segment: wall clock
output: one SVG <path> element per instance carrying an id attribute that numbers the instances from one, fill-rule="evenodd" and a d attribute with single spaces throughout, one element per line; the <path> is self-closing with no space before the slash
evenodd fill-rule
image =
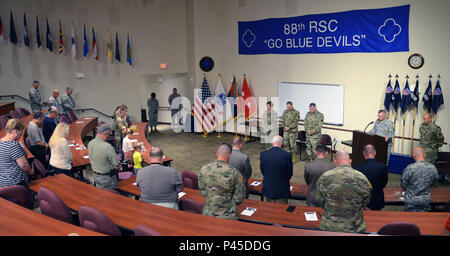
<path id="1" fill-rule="evenodd" d="M 424 64 L 424 57 L 421 55 L 417 53 L 413 53 L 408 59 L 408 63 L 410 67 L 414 69 L 418 69 L 422 67 Z"/>

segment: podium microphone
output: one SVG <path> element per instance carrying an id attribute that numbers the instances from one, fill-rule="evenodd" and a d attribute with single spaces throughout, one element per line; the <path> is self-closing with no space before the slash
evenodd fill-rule
<path id="1" fill-rule="evenodd" d="M 371 122 L 365 127 L 364 132 L 365 134 L 366 132 L 366 130 L 368 127 L 369 126 L 375 122 L 373 121 Z"/>

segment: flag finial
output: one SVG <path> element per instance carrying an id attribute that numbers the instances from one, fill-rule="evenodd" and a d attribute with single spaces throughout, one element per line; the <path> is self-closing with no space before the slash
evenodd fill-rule
<path id="1" fill-rule="evenodd" d="M 430 80 L 432 77 L 431 73 L 428 77 Z"/>
<path id="2" fill-rule="evenodd" d="M 415 78 L 418 79 L 419 77 L 418 73 Z"/>
<path id="3" fill-rule="evenodd" d="M 398 78 L 399 76 L 400 75 L 396 74 L 395 78 Z"/>
<path id="4" fill-rule="evenodd" d="M 404 77 L 407 79 L 409 79 L 409 76 L 407 75 Z"/>
<path id="5" fill-rule="evenodd" d="M 392 76 L 393 75 L 389 74 L 388 78 L 392 78 Z"/>

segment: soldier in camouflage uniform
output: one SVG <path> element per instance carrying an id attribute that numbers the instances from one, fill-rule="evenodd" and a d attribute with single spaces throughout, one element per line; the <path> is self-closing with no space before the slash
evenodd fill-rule
<path id="1" fill-rule="evenodd" d="M 279 133 L 278 117 L 278 113 L 275 111 L 271 109 L 273 105 L 271 101 L 268 101 L 266 105 L 267 105 L 267 109 L 263 114 L 261 121 L 262 119 L 261 131 L 263 134 L 263 136 L 261 136 L 261 143 L 265 143 L 266 147 L 266 149 L 269 149 L 273 146 L 271 145 L 273 137 Z"/>
<path id="2" fill-rule="evenodd" d="M 425 159 L 428 162 L 432 164 L 436 164 L 438 153 L 438 148 L 443 145 L 444 141 L 444 137 L 441 130 L 439 126 L 432 122 L 431 114 L 425 113 L 423 116 L 423 122 L 421 125 L 419 130 L 420 134 L 420 141 L 419 145 L 422 147 L 426 154 Z"/>
<path id="3" fill-rule="evenodd" d="M 324 116 L 321 112 L 317 111 L 316 104 L 312 102 L 309 106 L 310 111 L 305 115 L 304 125 L 306 133 L 306 147 L 307 145 L 306 151 L 309 162 L 316 158 L 315 157 L 314 151 L 316 147 L 320 144 L 322 138 L 321 129 L 323 125 Z"/>
<path id="4" fill-rule="evenodd" d="M 122 107 L 120 107 L 119 110 L 118 114 L 120 114 L 115 118 L 114 123 L 114 133 L 117 145 L 119 149 L 122 149 L 122 132 L 128 128 L 128 124 L 126 120 L 127 112 L 126 108 Z"/>
<path id="5" fill-rule="evenodd" d="M 351 161 L 348 153 L 342 150 L 337 152 L 335 156 L 334 163 L 337 167 L 322 174 L 317 183 L 316 201 L 324 210 L 324 212 L 319 226 L 321 230 L 341 232 L 354 232 L 358 233 L 366 231 L 366 227 L 363 214 L 363 208 L 368 205 L 370 198 L 371 185 L 365 175 L 351 167 Z"/>
<path id="6" fill-rule="evenodd" d="M 292 162 L 296 162 L 297 145 L 298 131 L 298 124 L 300 119 L 300 115 L 299 111 L 295 110 L 292 105 L 292 101 L 288 101 L 286 107 L 287 108 L 283 113 L 281 119 L 282 126 L 284 130 L 283 135 L 283 150 L 292 153 Z"/>
<path id="7" fill-rule="evenodd" d="M 386 139 L 384 140 L 388 142 L 387 155 L 387 162 L 389 162 L 389 159 L 392 152 L 392 140 L 395 134 L 394 126 L 392 121 L 388 119 L 386 119 L 386 111 L 384 110 L 379 110 L 378 113 L 378 118 L 375 122 L 374 127 L 367 133 L 371 134 L 374 134 L 385 138 Z"/>
<path id="8" fill-rule="evenodd" d="M 425 157 L 426 153 L 422 147 L 415 147 L 413 151 L 413 156 L 416 162 L 407 166 L 403 171 L 400 184 L 405 193 L 404 197 L 405 199 L 405 204 L 404 211 L 421 212 L 428 211 L 431 200 L 430 190 L 432 186 L 436 187 L 438 183 L 439 175 L 435 166 L 425 161 Z"/>
<path id="9" fill-rule="evenodd" d="M 33 113 L 41 111 L 41 106 L 42 100 L 41 98 L 39 89 L 38 89 L 40 85 L 39 81 L 34 81 L 33 84 L 33 88 L 30 89 L 29 94 L 30 103 L 31 109 Z"/>
<path id="10" fill-rule="evenodd" d="M 67 115 L 75 109 L 75 103 L 71 95 L 73 91 L 74 90 L 70 87 L 67 87 L 66 89 L 66 93 L 61 96 L 61 99 L 62 115 Z"/>
<path id="11" fill-rule="evenodd" d="M 242 175 L 239 171 L 228 164 L 228 162 L 231 156 L 231 146 L 227 144 L 221 144 L 216 152 L 217 160 L 202 167 L 199 176 L 199 190 L 201 195 L 205 197 L 205 201 L 202 213 L 203 215 L 217 217 L 227 219 L 237 219 L 238 217 L 237 205 L 241 204 L 245 197 L 245 188 Z"/>

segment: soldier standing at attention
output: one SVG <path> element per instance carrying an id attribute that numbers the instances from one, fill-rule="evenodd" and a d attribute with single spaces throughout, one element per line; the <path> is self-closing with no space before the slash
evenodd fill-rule
<path id="1" fill-rule="evenodd" d="M 150 97 L 147 101 L 149 121 L 149 125 L 151 129 L 151 132 L 156 131 L 154 132 L 158 131 L 156 128 L 156 127 L 158 123 L 158 117 L 159 103 L 157 99 L 156 100 L 156 95 L 153 91 L 151 94 L 151 99 Z"/>
<path id="2" fill-rule="evenodd" d="M 295 163 L 296 161 L 297 146 L 296 142 L 298 137 L 298 123 L 300 119 L 300 112 L 294 109 L 291 101 L 288 101 L 286 107 L 287 109 L 283 113 L 281 119 L 282 126 L 284 130 L 283 137 L 283 149 L 288 152 L 292 153 L 292 162 Z"/>
<path id="3" fill-rule="evenodd" d="M 59 97 L 60 91 L 58 89 L 54 89 L 53 93 L 52 91 L 52 96 L 50 96 L 48 102 L 48 106 L 49 108 L 53 106 L 55 106 L 59 114 L 60 113 L 62 112 L 61 105 L 58 100 L 58 95 Z"/>
<path id="4" fill-rule="evenodd" d="M 435 166 L 425 161 L 426 153 L 422 147 L 415 147 L 413 151 L 413 155 L 415 162 L 407 166 L 403 171 L 400 184 L 405 193 L 405 204 L 404 211 L 420 212 L 424 212 L 429 210 L 431 199 L 430 190 L 432 186 L 436 187 L 438 182 L 439 176 Z"/>
<path id="5" fill-rule="evenodd" d="M 237 205 L 241 204 L 246 195 L 242 176 L 238 170 L 228 164 L 228 162 L 231 156 L 232 149 L 230 145 L 224 143 L 220 145 L 216 152 L 217 160 L 211 163 L 205 165 L 201 168 L 199 176 L 199 190 L 201 195 L 205 197 L 205 201 L 202 214 L 208 216 L 217 217 L 227 219 L 238 219 Z"/>
<path id="6" fill-rule="evenodd" d="M 29 94 L 30 103 L 31 109 L 33 113 L 41 111 L 41 106 L 42 100 L 41 98 L 39 89 L 38 89 L 40 85 L 39 81 L 34 80 L 36 81 L 33 82 L 33 88 L 30 89 Z"/>
<path id="7" fill-rule="evenodd" d="M 67 115 L 75 109 L 75 103 L 71 95 L 73 93 L 73 89 L 71 87 L 67 87 L 66 89 L 66 93 L 61 96 L 61 103 L 62 111 L 62 115 Z"/>
<path id="8" fill-rule="evenodd" d="M 386 111 L 384 110 L 379 110 L 378 113 L 378 118 L 375 122 L 374 127 L 367 133 L 372 134 L 374 134 L 383 137 L 388 144 L 387 153 L 387 162 L 389 162 L 389 159 L 392 152 L 392 139 L 395 135 L 394 126 L 392 121 L 388 119 L 386 119 Z"/>
<path id="9" fill-rule="evenodd" d="M 421 125 L 419 130 L 420 134 L 420 141 L 419 145 L 422 147 L 426 154 L 424 160 L 434 165 L 436 164 L 438 153 L 438 148 L 443 145 L 444 141 L 444 137 L 441 130 L 439 126 L 432 122 L 431 114 L 425 113 L 423 116 L 423 122 Z"/>
<path id="10" fill-rule="evenodd" d="M 169 96 L 168 100 L 170 111 L 171 109 L 171 116 L 173 121 L 174 116 L 181 110 L 181 107 L 179 106 L 172 106 L 172 103 L 175 98 L 180 97 L 181 97 L 181 95 L 177 93 L 177 88 L 173 88 L 173 93 Z M 181 115 L 174 120 L 180 124 L 181 124 Z"/>
<path id="11" fill-rule="evenodd" d="M 306 151 L 309 161 L 314 160 L 315 156 L 314 151 L 321 141 L 322 137 L 321 130 L 323 123 L 324 117 L 322 113 L 317 110 L 315 103 L 310 103 L 309 108 L 310 111 L 306 114 L 305 118 L 304 123 L 306 134 L 306 147 L 307 145 Z"/>
<path id="12" fill-rule="evenodd" d="M 272 109 L 273 105 L 274 104 L 270 101 L 266 102 L 267 110 L 263 113 L 261 130 L 263 132 L 263 136 L 261 136 L 261 141 L 266 144 L 266 149 L 270 149 L 272 147 L 271 143 L 274 136 L 278 135 L 279 130 L 278 127 L 279 127 L 278 122 L 278 113 Z"/>
<path id="13" fill-rule="evenodd" d="M 128 128 L 128 124 L 126 120 L 127 113 L 127 109 L 123 107 L 120 107 L 119 112 L 119 114 L 114 121 L 114 133 L 117 145 L 119 149 L 122 149 L 122 135 L 125 130 L 126 132 L 126 128 Z"/>
<path id="14" fill-rule="evenodd" d="M 346 151 L 342 150 L 336 153 L 334 161 L 336 168 L 328 171 L 322 174 L 317 182 L 316 201 L 324 211 L 319 228 L 326 231 L 347 232 L 351 232 L 358 233 L 366 231 L 366 227 L 363 212 L 363 208 L 368 205 L 370 199 L 371 185 L 365 175 L 351 167 L 351 161 L 349 155 Z"/>

